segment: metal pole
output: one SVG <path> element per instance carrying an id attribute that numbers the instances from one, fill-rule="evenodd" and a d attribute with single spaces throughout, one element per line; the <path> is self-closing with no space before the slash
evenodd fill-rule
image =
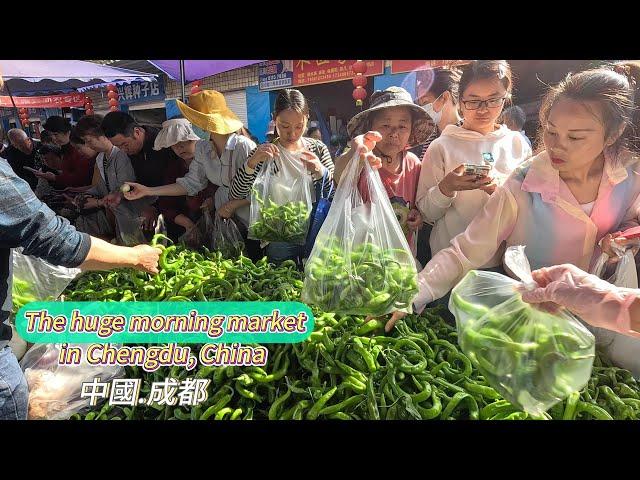
<path id="1" fill-rule="evenodd" d="M 18 123 L 19 123 L 26 132 L 27 133 L 29 133 L 28 127 L 26 128 L 23 126 L 19 116 L 19 111 L 16 105 L 8 84 L 8 81 L 5 81 L 4 85 L 10 97 L 10 99 L 16 114 Z"/>
<path id="2" fill-rule="evenodd" d="M 185 80 L 185 67 L 184 60 L 180 60 L 180 68 L 181 86 L 181 90 L 182 102 L 186 103 Z"/>

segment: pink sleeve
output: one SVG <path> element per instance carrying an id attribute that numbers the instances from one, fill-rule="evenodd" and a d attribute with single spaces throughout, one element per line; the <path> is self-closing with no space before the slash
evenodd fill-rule
<path id="1" fill-rule="evenodd" d="M 442 297 L 454 287 L 468 271 L 486 264 L 494 255 L 504 241 L 511 233 L 515 225 L 518 213 L 518 206 L 512 193 L 507 187 L 499 187 L 489 199 L 483 208 L 470 223 L 466 230 L 452 239 L 451 246 L 438 252 L 418 275 L 419 285 L 419 292 L 414 301 L 417 311 L 421 312 L 426 304 Z"/>

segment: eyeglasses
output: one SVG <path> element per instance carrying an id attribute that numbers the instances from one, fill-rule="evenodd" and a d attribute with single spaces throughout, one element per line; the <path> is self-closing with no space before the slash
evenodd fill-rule
<path id="1" fill-rule="evenodd" d="M 467 101 L 461 100 L 467 110 L 475 110 L 480 109 L 484 104 L 488 108 L 495 108 L 503 105 L 507 97 L 500 97 L 502 98 L 497 98 L 485 100 L 471 100 Z"/>

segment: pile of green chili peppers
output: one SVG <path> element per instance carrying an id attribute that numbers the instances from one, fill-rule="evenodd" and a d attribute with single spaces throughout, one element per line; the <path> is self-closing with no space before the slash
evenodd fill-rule
<path id="1" fill-rule="evenodd" d="M 250 225 L 249 230 L 249 238 L 259 240 L 274 242 L 284 242 L 298 244 L 304 244 L 308 232 L 310 220 L 310 211 L 307 204 L 303 201 L 294 201 L 279 205 L 267 198 L 266 203 L 254 189 L 253 193 L 260 207 L 259 212 L 259 219 Z"/>
<path id="2" fill-rule="evenodd" d="M 410 304 L 418 290 L 417 285 L 417 274 L 415 264 L 409 252 L 402 249 L 383 249 L 372 243 L 365 243 L 357 246 L 348 254 L 338 238 L 333 237 L 325 240 L 314 248 L 314 252 L 305 268 L 305 282 L 302 294 L 303 301 L 316 305 L 323 310 L 342 313 L 380 316 L 395 310 L 410 310 Z"/>
<path id="3" fill-rule="evenodd" d="M 516 298 L 490 309 L 482 305 L 470 303 L 454 292 L 450 298 L 454 306 L 471 317 L 463 326 L 459 343 L 462 349 L 488 381 L 504 398 L 525 411 L 540 414 L 587 383 L 595 354 L 595 343 L 592 335 L 563 319 L 536 309 Z"/>
<path id="4" fill-rule="evenodd" d="M 411 419 L 512 420 L 547 419 L 640 419 L 640 386 L 626 370 L 608 366 L 605 359 L 596 358 L 592 376 L 586 387 L 539 415 L 527 414 L 501 396 L 457 346 L 458 332 L 441 318 L 442 309 L 426 309 L 420 316 L 410 315 L 399 321 L 391 335 L 384 336 L 384 321 L 380 319 L 365 321 L 365 317 L 324 312 L 314 306 L 315 328 L 309 339 L 302 343 L 269 345 L 269 359 L 266 367 L 199 367 L 190 372 L 180 367 L 164 367 L 150 374 L 137 367 L 125 367 L 126 378 L 142 378 L 140 398 L 148 398 L 152 383 L 170 377 L 180 380 L 193 377 L 210 379 L 207 401 L 193 407 L 152 404 L 129 407 L 103 403 L 74 415 L 72 419 L 200 420 L 282 419 L 287 420 Z M 290 261 L 277 268 L 262 259 L 255 264 L 245 257 L 229 260 L 211 252 L 197 253 L 174 245 L 164 248 L 160 275 L 153 277 L 127 270 L 85 274 L 73 283 L 64 294 L 66 299 L 119 301 L 161 296 L 163 301 L 222 300 L 299 300 L 303 276 Z M 196 352 L 202 346 L 191 345 Z"/>

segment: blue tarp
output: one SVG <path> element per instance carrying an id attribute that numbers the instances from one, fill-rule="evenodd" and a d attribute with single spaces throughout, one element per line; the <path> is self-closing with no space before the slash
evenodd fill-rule
<path id="1" fill-rule="evenodd" d="M 248 119 L 248 128 L 254 136 L 258 138 L 261 143 L 266 142 L 266 133 L 271 117 L 270 92 L 264 92 L 260 91 L 258 86 L 246 87 L 246 100 Z"/>

